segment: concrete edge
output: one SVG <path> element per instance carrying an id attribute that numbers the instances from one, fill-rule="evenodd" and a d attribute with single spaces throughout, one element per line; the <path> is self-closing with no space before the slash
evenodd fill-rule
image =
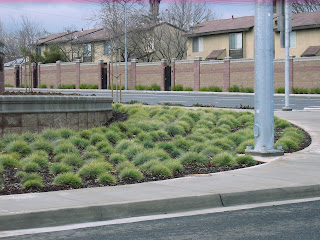
<path id="1" fill-rule="evenodd" d="M 245 95 L 252 96 L 255 94 L 253 93 L 231 92 L 215 92 L 193 91 L 160 91 L 140 90 L 122 90 L 123 93 L 135 93 L 166 94 L 193 94 L 214 95 Z M 78 92 L 86 92 L 90 91 L 91 94 L 94 94 L 94 92 L 101 93 L 105 92 L 106 93 L 111 93 L 111 90 L 107 89 L 50 89 L 34 88 L 34 91 L 45 92 L 71 92 L 69 91 Z M 290 96 L 295 97 L 320 97 L 320 94 L 290 94 Z M 5 89 L 7 90 L 11 90 L 16 91 L 21 90 L 21 88 L 6 87 Z M 274 93 L 274 96 L 280 96 L 284 98 L 285 94 Z"/>
<path id="2" fill-rule="evenodd" d="M 20 213 L 0 216 L 0 231 L 4 231 L 33 228 L 48 227 L 98 221 L 102 221 L 125 218 L 150 215 L 189 211 L 212 208 L 225 207 L 240 205 L 296 199 L 318 197 L 320 196 L 320 185 L 305 186 L 281 188 L 259 190 L 253 191 L 229 193 L 224 193 L 220 194 L 216 193 L 205 195 L 166 199 L 137 202 L 122 203 L 109 205 L 110 204 L 95 206 L 87 206 L 79 208 L 71 208 L 43 211 L 27 213 Z"/>

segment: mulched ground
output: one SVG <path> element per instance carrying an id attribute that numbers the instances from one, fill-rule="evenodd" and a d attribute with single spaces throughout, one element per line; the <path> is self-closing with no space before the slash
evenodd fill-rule
<path id="1" fill-rule="evenodd" d="M 24 193 L 39 192 L 44 192 L 53 191 L 75 189 L 70 187 L 53 185 L 54 175 L 49 173 L 49 169 L 48 168 L 41 170 L 40 174 L 43 176 L 44 187 L 40 189 L 24 189 L 21 183 L 21 179 L 15 176 L 18 170 L 17 169 L 3 170 L 3 181 L 2 188 L 0 191 L 0 195 L 20 194 Z M 250 167 L 250 165 L 243 164 L 232 167 L 217 167 L 211 164 L 204 165 L 186 164 L 184 166 L 185 169 L 182 171 L 175 172 L 172 178 L 176 178 L 194 175 L 206 174 L 218 172 L 228 171 L 241 168 Z M 83 184 L 81 188 L 87 188 L 109 186 L 131 184 L 169 179 L 161 176 L 157 176 L 144 172 L 144 179 L 137 181 L 132 179 L 120 180 L 117 172 L 113 172 L 114 175 L 118 180 L 116 184 L 103 184 L 94 179 L 88 180 L 83 180 Z M 109 126 L 112 122 L 121 121 L 126 121 L 130 115 L 124 114 L 120 112 L 114 111 L 114 116 L 104 125 Z M 287 152 L 292 152 L 301 150 L 307 147 L 311 144 L 311 138 L 309 134 L 302 129 L 294 125 L 305 133 L 305 141 L 301 144 L 299 149 L 293 151 L 293 149 Z M 276 129 L 276 136 L 281 133 L 281 129 Z M 53 156 L 51 156 L 49 161 L 53 162 Z M 21 94 L 11 94 L 14 95 L 22 95 Z M 258 162 L 259 165 L 264 163 Z M 278 139 L 275 137 L 275 141 Z"/>

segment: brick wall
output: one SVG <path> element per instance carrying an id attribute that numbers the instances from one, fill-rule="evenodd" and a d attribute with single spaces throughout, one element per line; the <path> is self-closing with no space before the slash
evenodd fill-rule
<path id="1" fill-rule="evenodd" d="M 205 87 L 216 86 L 223 87 L 224 68 L 223 61 L 218 61 L 212 64 L 212 62 L 205 61 L 200 63 L 200 88 Z"/>
<path id="2" fill-rule="evenodd" d="M 190 87 L 195 90 L 200 87 L 218 86 L 223 88 L 226 92 L 229 86 L 236 85 L 240 87 L 249 87 L 254 88 L 254 59 L 243 59 L 233 60 L 228 59 L 217 61 L 201 61 L 197 60 L 175 61 L 172 65 L 171 72 L 172 86 L 180 84 L 186 87 Z M 77 63 L 38 64 L 38 83 L 56 87 L 60 84 L 75 84 L 78 88 L 80 83 L 98 84 L 101 89 L 101 71 L 103 66 L 103 62 L 95 63 Z M 320 88 L 320 57 L 304 58 L 290 59 L 290 86 L 302 88 Z M 154 83 L 158 85 L 163 89 L 164 83 L 164 69 L 166 61 L 151 63 L 138 63 L 135 58 L 128 65 L 128 89 L 134 89 L 135 85 L 139 85 L 149 86 Z M 284 87 L 284 60 L 274 60 L 274 89 Z M 5 68 L 5 83 L 15 85 L 15 68 Z M 125 84 L 125 64 L 121 63 L 120 70 L 122 86 Z M 20 66 L 20 82 L 24 84 L 24 69 Z M 104 65 L 108 70 L 108 85 L 111 85 L 110 76 L 110 63 Z M 114 64 L 114 75 L 118 75 Z M 80 67 L 80 73 L 77 71 Z M 114 85 L 116 80 L 114 77 Z"/>
<path id="3" fill-rule="evenodd" d="M 190 60 L 192 61 L 176 61 L 175 64 L 175 85 L 182 85 L 185 87 L 189 87 L 194 88 L 194 61 Z"/>
<path id="4" fill-rule="evenodd" d="M 149 85 L 156 84 L 160 86 L 161 86 L 161 64 L 160 62 L 157 62 L 153 63 L 137 63 L 136 66 L 136 85 L 151 86 Z"/>

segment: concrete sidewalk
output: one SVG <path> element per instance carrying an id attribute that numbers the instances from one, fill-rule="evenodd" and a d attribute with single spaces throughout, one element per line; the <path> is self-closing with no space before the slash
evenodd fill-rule
<path id="1" fill-rule="evenodd" d="M 0 231 L 29 228 L 54 226 L 77 223 L 115 219 L 138 216 L 209 208 L 253 203 L 320 196 L 320 120 L 320 112 L 294 111 L 292 112 L 276 112 L 276 116 L 286 119 L 308 131 L 312 138 L 312 145 L 302 151 L 274 159 L 268 163 L 254 167 L 226 172 L 181 178 L 162 181 L 112 187 L 94 188 L 42 193 L 0 196 Z"/>

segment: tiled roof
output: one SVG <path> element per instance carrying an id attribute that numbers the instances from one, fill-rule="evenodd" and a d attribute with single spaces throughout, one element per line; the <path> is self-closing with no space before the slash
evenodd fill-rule
<path id="1" fill-rule="evenodd" d="M 191 29 L 186 35 L 189 36 L 195 36 L 216 34 L 230 32 L 235 32 L 240 30 L 243 31 L 248 30 L 254 26 L 254 16 L 249 16 L 243 17 L 236 18 L 215 20 L 201 23 L 194 26 Z M 320 10 L 315 12 L 308 12 L 296 14 L 292 14 L 292 26 L 293 30 L 311 28 L 320 28 Z M 276 15 L 273 16 L 276 17 Z"/>
<path id="2" fill-rule="evenodd" d="M 316 56 L 319 54 L 320 54 L 320 46 L 309 46 L 301 55 L 301 57 L 305 57 Z"/>
<path id="3" fill-rule="evenodd" d="M 74 31 L 64 35 L 58 38 L 54 38 L 56 39 L 46 41 L 46 43 L 50 43 L 65 42 L 75 40 L 79 40 L 86 36 L 96 32 L 102 30 L 102 28 L 98 29 L 92 29 L 80 31 Z"/>
<path id="4" fill-rule="evenodd" d="M 241 17 L 237 18 L 225 19 L 210 21 L 201 23 L 194 26 L 192 28 L 187 34 L 188 35 L 198 35 L 215 34 L 225 32 L 232 32 L 241 29 L 248 29 L 253 27 L 254 25 L 254 16 L 248 16 L 246 17 Z"/>
<path id="5" fill-rule="evenodd" d="M 292 16 L 292 26 L 293 30 L 298 29 L 302 29 L 310 27 L 319 27 L 320 29 L 320 11 L 317 11 L 313 12 L 309 12 L 294 14 Z"/>
<path id="6" fill-rule="evenodd" d="M 227 50 L 225 49 L 222 49 L 218 50 L 214 50 L 205 58 L 208 59 L 216 59 L 225 51 Z"/>

